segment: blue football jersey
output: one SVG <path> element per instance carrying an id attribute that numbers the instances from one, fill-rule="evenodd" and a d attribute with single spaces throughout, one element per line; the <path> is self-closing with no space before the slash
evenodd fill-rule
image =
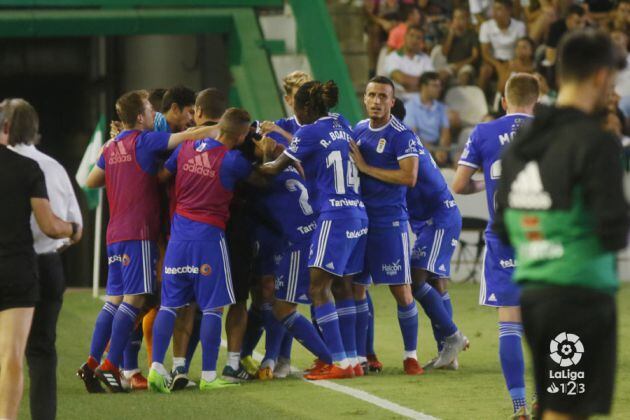
<path id="1" fill-rule="evenodd" d="M 265 213 L 273 220 L 275 226 L 279 227 L 283 237 L 293 243 L 309 240 L 316 227 L 316 219 L 317 215 L 311 204 L 305 181 L 299 173 L 292 165 L 272 179 L 270 186 L 265 195 L 261 198 Z"/>
<path id="2" fill-rule="evenodd" d="M 366 218 L 365 207 L 361 199 L 360 190 L 360 177 L 355 164 L 350 158 L 350 149 L 349 142 L 352 138 L 351 130 L 337 119 L 330 115 L 319 119 L 312 124 L 301 127 L 296 133 L 288 149 L 283 152 L 292 159 L 301 163 L 305 172 L 308 191 L 316 213 L 329 213 L 327 217 L 338 218 L 353 217 Z"/>
<path id="3" fill-rule="evenodd" d="M 410 220 L 423 221 L 432 218 L 437 212 L 455 207 L 456 204 L 445 180 L 440 170 L 429 152 L 424 147 L 418 138 L 419 161 L 418 176 L 416 184 L 414 188 L 408 188 L 406 197 Z"/>
<path id="4" fill-rule="evenodd" d="M 418 158 L 418 142 L 415 134 L 396 118 L 392 116 L 389 122 L 384 126 L 377 129 L 371 129 L 369 118 L 359 122 L 354 129 L 354 136 L 367 164 L 384 169 L 400 169 L 399 161 L 408 158 Z M 408 219 L 405 197 L 407 186 L 384 182 L 361 173 L 362 194 L 371 226 L 391 226 L 394 221 Z"/>
<path id="5" fill-rule="evenodd" d="M 494 219 L 496 204 L 495 197 L 501 175 L 501 162 L 500 158 L 504 147 L 510 142 L 520 127 L 531 119 L 531 115 L 521 114 L 509 114 L 496 120 L 477 125 L 470 135 L 458 164 L 476 168 L 482 168 L 484 175 L 485 185 L 489 215 L 489 222 L 485 233 L 492 234 L 490 227 Z"/>

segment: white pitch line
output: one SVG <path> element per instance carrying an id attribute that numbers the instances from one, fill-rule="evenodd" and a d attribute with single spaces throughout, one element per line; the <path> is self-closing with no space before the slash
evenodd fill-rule
<path id="1" fill-rule="evenodd" d="M 437 420 L 437 418 L 431 416 L 400 405 L 390 401 L 361 390 L 326 380 L 311 381 L 301 378 L 307 383 L 341 393 L 377 406 L 384 409 L 405 417 L 418 420 Z M 259 362 L 263 360 L 263 355 L 255 351 L 253 351 L 253 358 Z M 294 366 L 290 366 L 293 372 L 300 372 L 300 370 Z M 227 341 L 222 339 L 221 344 L 223 347 L 227 347 Z"/>

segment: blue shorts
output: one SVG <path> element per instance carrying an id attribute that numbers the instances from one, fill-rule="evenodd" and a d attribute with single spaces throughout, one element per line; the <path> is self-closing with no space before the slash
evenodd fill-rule
<path id="1" fill-rule="evenodd" d="M 258 225 L 255 234 L 255 247 L 256 253 L 254 263 L 254 274 L 259 277 L 274 275 L 275 270 L 283 252 L 283 248 L 286 244 L 283 240 L 281 236 L 274 232 L 270 229 L 262 225 Z"/>
<path id="2" fill-rule="evenodd" d="M 308 258 L 310 251 L 310 241 L 305 241 L 296 244 L 290 243 L 285 243 L 285 250 L 276 269 L 275 278 L 275 295 L 276 299 L 298 304 L 311 304 L 309 296 L 310 275 L 308 265 Z"/>
<path id="3" fill-rule="evenodd" d="M 434 218 L 421 222 L 411 221 L 411 227 L 416 237 L 411 256 L 411 264 L 412 268 L 419 268 L 431 273 L 433 278 L 450 278 L 450 265 L 452 256 L 457 246 L 462 226 L 462 219 L 459 211 L 449 211 L 449 216 L 441 218 Z"/>
<path id="4" fill-rule="evenodd" d="M 158 258 L 158 249 L 155 241 L 149 241 L 131 240 L 113 243 L 107 246 L 108 264 L 108 276 L 106 290 L 106 295 L 112 296 L 151 294 L 155 292 L 156 282 L 156 266 Z"/>
<path id="5" fill-rule="evenodd" d="M 171 239 L 168 244 L 165 257 L 162 281 L 161 306 L 175 308 L 183 307 L 195 300 L 202 311 L 233 304 L 235 301 L 226 242 L 223 232 L 218 229 L 211 240 L 195 241 L 180 241 Z"/>
<path id="6" fill-rule="evenodd" d="M 395 221 L 391 227 L 374 227 L 370 226 L 367 241 L 367 246 L 364 270 L 354 281 L 359 284 L 368 286 L 372 280 L 375 284 L 397 285 L 404 284 L 411 284 L 410 259 L 410 244 L 407 221 Z"/>
<path id="7" fill-rule="evenodd" d="M 499 238 L 486 236 L 486 246 L 484 252 L 483 265 L 481 279 L 479 303 L 482 305 L 495 307 L 514 306 L 519 306 L 520 294 L 520 289 L 511 279 L 514 271 L 515 263 L 515 257 L 514 250 L 510 247 L 504 244 Z"/>
<path id="8" fill-rule="evenodd" d="M 322 216 L 317 222 L 317 227 L 313 235 L 310 249 L 308 266 L 319 268 L 337 276 L 352 275 L 360 273 L 363 269 L 368 228 L 367 220 L 356 218 L 329 219 Z"/>

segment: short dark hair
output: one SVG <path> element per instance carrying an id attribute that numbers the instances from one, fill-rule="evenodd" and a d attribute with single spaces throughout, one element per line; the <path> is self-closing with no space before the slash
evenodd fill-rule
<path id="1" fill-rule="evenodd" d="M 371 83 L 384 84 L 388 85 L 392 88 L 392 92 L 395 96 L 395 86 L 391 79 L 388 78 L 384 76 L 376 76 L 371 78 L 368 82 L 369 85 Z"/>
<path id="2" fill-rule="evenodd" d="M 194 106 L 195 102 L 195 92 L 189 88 L 179 85 L 168 89 L 164 94 L 162 101 L 162 112 L 165 113 L 171 108 L 172 104 L 176 104 L 182 111 L 185 106 Z"/>
<path id="3" fill-rule="evenodd" d="M 566 17 L 568 17 L 572 15 L 577 15 L 581 17 L 585 15 L 585 11 L 583 7 L 579 6 L 580 5 L 572 4 L 567 10 Z"/>
<path id="4" fill-rule="evenodd" d="M 162 102 L 166 89 L 162 88 L 155 88 L 157 89 L 152 89 L 149 93 L 148 99 L 152 106 L 155 111 L 158 111 L 162 109 Z"/>
<path id="5" fill-rule="evenodd" d="M 567 34 L 561 39 L 559 46 L 557 73 L 560 81 L 584 81 L 602 69 L 623 69 L 626 61 L 619 47 L 614 44 L 608 34 L 601 30 L 589 29 L 573 31 Z"/>
<path id="6" fill-rule="evenodd" d="M 494 0 L 495 5 L 496 4 L 500 4 L 509 9 L 512 9 L 513 6 L 512 1 L 513 0 Z"/>
<path id="7" fill-rule="evenodd" d="M 408 19 L 411 14 L 416 10 L 420 12 L 418 8 L 414 5 L 402 5 L 400 9 L 399 14 L 400 20 L 404 22 Z"/>
<path id="8" fill-rule="evenodd" d="M 10 123 L 9 136 L 8 140 L 10 145 L 14 146 L 20 144 L 34 144 L 38 142 L 39 136 L 39 118 L 36 110 L 30 103 L 21 98 L 9 99 L 9 110 L 7 117 Z"/>
<path id="9" fill-rule="evenodd" d="M 223 92 L 215 88 L 208 88 L 199 92 L 196 97 L 195 106 L 200 108 L 204 117 L 218 120 L 226 110 L 228 102 L 227 97 Z"/>
<path id="10" fill-rule="evenodd" d="M 427 85 L 430 81 L 440 80 L 440 78 L 438 73 L 433 71 L 427 71 L 429 72 L 424 72 L 420 77 L 419 81 L 419 85 L 422 86 Z"/>
<path id="11" fill-rule="evenodd" d="M 116 102 L 115 108 L 121 122 L 125 125 L 130 126 L 134 126 L 137 120 L 137 116 L 143 114 L 145 111 L 145 105 L 144 101 L 148 99 L 148 92 L 145 90 L 135 90 L 123 94 Z"/>
<path id="12" fill-rule="evenodd" d="M 406 109 L 404 105 L 403 101 L 398 98 L 395 98 L 394 104 L 390 111 L 392 115 L 398 119 L 398 120 L 402 121 L 405 119 L 406 115 Z"/>
<path id="13" fill-rule="evenodd" d="M 220 128 L 221 132 L 232 134 L 239 134 L 243 131 L 248 130 L 251 122 L 251 116 L 246 110 L 238 108 L 228 108 L 224 113 L 221 118 Z"/>

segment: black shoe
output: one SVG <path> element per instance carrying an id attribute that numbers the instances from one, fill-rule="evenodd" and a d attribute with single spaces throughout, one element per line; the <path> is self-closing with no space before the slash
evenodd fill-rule
<path id="1" fill-rule="evenodd" d="M 189 379 L 185 371 L 184 367 L 179 367 L 174 369 L 171 373 L 172 381 L 170 385 L 170 391 L 177 391 L 185 389 L 191 381 Z"/>
<path id="2" fill-rule="evenodd" d="M 228 365 L 226 365 L 223 370 L 222 375 L 223 379 L 229 382 L 237 383 L 247 381 L 254 379 L 254 377 L 247 372 L 244 367 L 240 365 L 238 370 L 234 370 L 233 368 Z"/>
<path id="3" fill-rule="evenodd" d="M 361 363 L 361 368 L 363 369 L 364 375 L 368 375 L 369 371 L 369 366 L 367 361 Z"/>
<path id="4" fill-rule="evenodd" d="M 100 384 L 98 379 L 95 377 L 94 372 L 88 365 L 89 364 L 85 363 L 77 370 L 76 374 L 83 382 L 85 386 L 88 393 L 104 393 L 105 391 Z"/>

